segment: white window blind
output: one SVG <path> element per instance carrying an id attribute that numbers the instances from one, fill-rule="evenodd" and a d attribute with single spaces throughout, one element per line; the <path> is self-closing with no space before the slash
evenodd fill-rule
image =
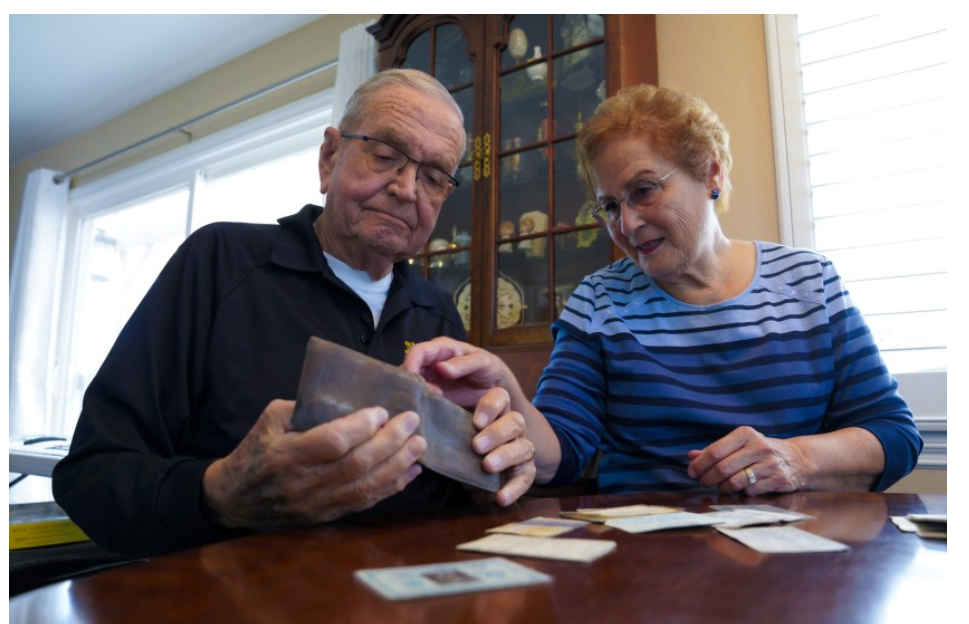
<path id="1" fill-rule="evenodd" d="M 937 14 L 874 15 L 823 13 L 767 16 L 767 29 L 783 243 L 814 249 L 830 258 L 845 280 L 855 304 L 862 311 L 928 442 L 921 458 L 931 465 L 945 465 L 946 397 L 949 340 L 947 288 L 949 204 L 947 174 L 950 79 L 947 72 L 948 45 L 945 17 Z"/>
<path id="2" fill-rule="evenodd" d="M 848 282 L 854 302 L 864 313 L 892 371 L 896 373 L 946 369 L 946 310 L 947 218 L 949 211 L 946 193 L 946 92 L 946 29 L 942 15 L 866 16 L 799 15 L 797 23 L 814 226 L 814 248 L 832 259 Z"/>

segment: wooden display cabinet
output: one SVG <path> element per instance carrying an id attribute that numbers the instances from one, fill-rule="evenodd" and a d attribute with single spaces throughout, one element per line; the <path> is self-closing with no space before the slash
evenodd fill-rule
<path id="1" fill-rule="evenodd" d="M 426 277 L 452 293 L 466 325 L 470 341 L 500 354 L 515 370 L 527 393 L 531 394 L 551 349 L 550 326 L 581 279 L 618 257 L 607 235 L 591 218 L 591 206 L 577 177 L 574 160 L 576 132 L 601 101 L 624 85 L 657 82 L 655 19 L 652 15 L 592 15 L 386 15 L 368 29 L 378 42 L 380 68 L 405 67 L 424 70 L 438 78 L 454 96 L 464 112 L 469 149 L 456 175 L 462 182 L 444 206 L 429 243 L 412 261 Z"/>

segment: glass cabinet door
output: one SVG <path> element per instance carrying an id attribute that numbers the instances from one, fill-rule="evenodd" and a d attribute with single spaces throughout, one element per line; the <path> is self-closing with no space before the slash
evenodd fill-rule
<path id="1" fill-rule="evenodd" d="M 468 150 L 456 175 L 459 185 L 445 202 L 436 226 L 424 250 L 410 261 L 413 267 L 453 296 L 458 304 L 466 329 L 470 331 L 472 312 L 470 304 L 471 284 L 472 210 L 476 163 L 473 158 L 475 112 L 474 107 L 475 86 L 474 82 L 475 68 L 470 58 L 468 42 L 458 23 L 445 21 L 432 26 L 417 35 L 407 47 L 400 67 L 423 70 L 433 75 L 450 91 L 462 110 L 465 130 L 468 140 Z"/>
<path id="2" fill-rule="evenodd" d="M 591 218 L 591 204 L 587 202 L 575 168 L 575 137 L 582 124 L 606 97 L 605 21 L 601 15 L 528 15 L 512 17 L 507 26 L 507 43 L 501 51 L 498 104 L 499 139 L 495 239 L 492 243 L 497 270 L 493 285 L 497 299 L 491 330 L 507 335 L 496 342 L 506 344 L 520 340 L 522 332 L 505 330 L 538 326 L 542 330 L 558 316 L 564 304 L 583 277 L 609 263 L 612 252 L 608 237 Z"/>

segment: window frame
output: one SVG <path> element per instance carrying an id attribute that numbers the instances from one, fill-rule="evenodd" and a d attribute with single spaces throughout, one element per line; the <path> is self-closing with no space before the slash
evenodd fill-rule
<path id="1" fill-rule="evenodd" d="M 796 19 L 794 14 L 766 14 L 764 18 L 775 159 L 778 209 L 781 242 L 786 245 L 814 249 L 809 161 L 803 105 L 804 98 L 801 84 Z M 916 423 L 925 440 L 925 446 L 918 460 L 918 468 L 947 468 L 947 371 L 894 374 L 899 384 L 899 390 L 913 411 Z"/>

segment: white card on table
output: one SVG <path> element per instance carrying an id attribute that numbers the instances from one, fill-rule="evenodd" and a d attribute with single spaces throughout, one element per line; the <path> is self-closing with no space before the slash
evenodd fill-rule
<path id="1" fill-rule="evenodd" d="M 613 551 L 616 547 L 616 542 L 605 540 L 558 538 L 548 539 L 544 538 L 494 533 L 486 537 L 459 545 L 458 550 L 469 551 L 580 562 L 591 562 Z"/>
<path id="2" fill-rule="evenodd" d="M 790 553 L 825 552 L 834 552 L 850 550 L 846 545 L 791 526 L 773 526 L 765 527 L 738 529 L 734 529 L 723 527 L 716 527 L 718 531 L 758 552 L 771 554 Z"/>
<path id="3" fill-rule="evenodd" d="M 477 560 L 404 567 L 358 570 L 353 576 L 390 601 L 422 598 L 550 583 L 553 577 L 505 559 L 496 557 Z"/>
<path id="4" fill-rule="evenodd" d="M 717 518 L 706 517 L 709 514 L 698 514 L 687 512 L 676 512 L 672 513 L 654 515 L 612 519 L 605 522 L 606 525 L 632 533 L 640 533 L 691 527 L 711 526 L 721 521 Z"/>

